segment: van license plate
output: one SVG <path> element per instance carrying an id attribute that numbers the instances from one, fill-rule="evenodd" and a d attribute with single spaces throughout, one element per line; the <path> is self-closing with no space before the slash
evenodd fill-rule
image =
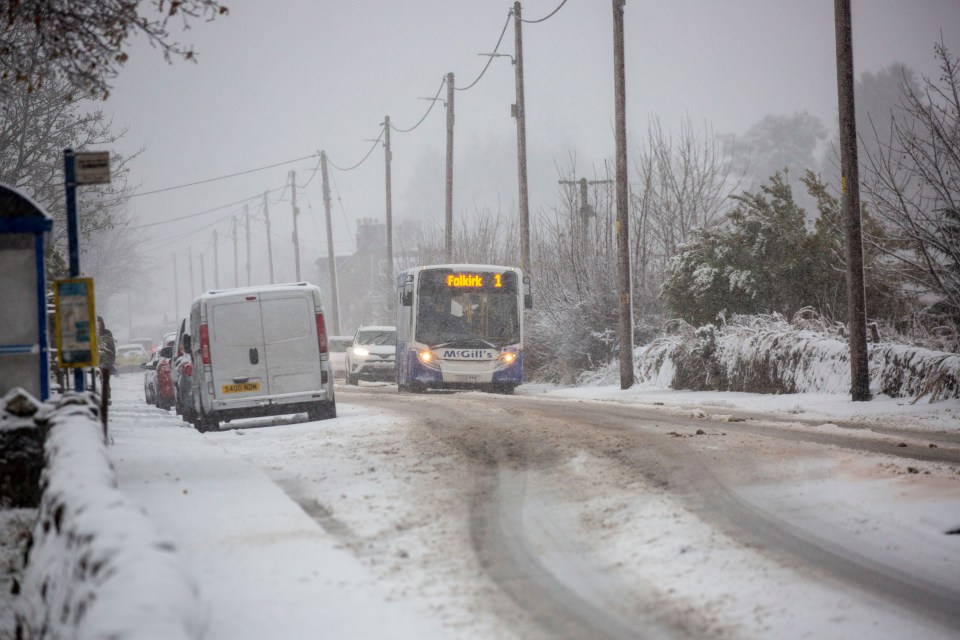
<path id="1" fill-rule="evenodd" d="M 239 393 L 255 391 L 260 391 L 260 382 L 245 382 L 247 383 L 224 384 L 221 388 L 222 393 L 226 394 L 235 393 Z"/>

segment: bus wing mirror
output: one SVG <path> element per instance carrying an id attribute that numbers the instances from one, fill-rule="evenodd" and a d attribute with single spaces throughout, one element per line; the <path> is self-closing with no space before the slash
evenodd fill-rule
<path id="1" fill-rule="evenodd" d="M 412 305 L 413 297 L 413 276 L 408 274 L 404 278 L 402 286 L 400 290 L 400 302 L 401 306 L 408 307 Z"/>
<path id="2" fill-rule="evenodd" d="M 523 276 L 523 288 L 524 296 L 523 294 L 524 306 L 525 309 L 533 309 L 533 297 L 531 291 L 531 281 L 529 276 Z"/>

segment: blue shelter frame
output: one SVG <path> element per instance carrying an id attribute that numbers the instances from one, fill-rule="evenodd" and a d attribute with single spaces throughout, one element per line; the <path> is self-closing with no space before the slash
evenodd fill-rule
<path id="1" fill-rule="evenodd" d="M 29 198 L 15 189 L 0 184 L 0 258 L 6 271 L 3 275 L 9 287 L 19 290 L 14 295 L 2 290 L 5 308 L 0 312 L 6 323 L 16 318 L 33 317 L 30 307 L 35 304 L 36 332 L 32 333 L 29 327 L 21 327 L 0 333 L 0 395 L 4 394 L 13 386 L 22 386 L 42 400 L 47 400 L 50 392 L 49 345 L 47 319 L 45 271 L 44 261 L 46 241 L 53 224 L 52 219 Z M 24 294 L 31 284 L 35 290 L 34 299 Z M 22 256 L 32 248 L 33 252 L 32 264 Z M 35 356 L 39 361 L 35 369 L 30 362 Z M 14 385 L 14 381 L 25 377 L 21 384 Z"/>

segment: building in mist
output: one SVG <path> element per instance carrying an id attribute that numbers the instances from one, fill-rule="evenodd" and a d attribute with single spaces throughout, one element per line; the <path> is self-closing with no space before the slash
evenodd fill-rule
<path id="1" fill-rule="evenodd" d="M 340 324 L 338 329 L 334 328 L 332 315 L 334 308 L 331 290 L 329 260 L 327 256 L 321 256 L 314 261 L 315 273 L 314 280 L 320 288 L 327 320 L 328 332 L 332 335 L 336 329 L 340 335 L 353 335 L 358 326 L 376 324 L 392 325 L 396 323 L 388 304 L 392 291 L 386 271 L 386 233 L 384 224 L 375 218 L 363 218 L 358 221 L 355 252 L 349 255 L 335 255 Z"/>

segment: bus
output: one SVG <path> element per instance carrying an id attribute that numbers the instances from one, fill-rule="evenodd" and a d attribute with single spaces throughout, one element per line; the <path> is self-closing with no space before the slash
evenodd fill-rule
<path id="1" fill-rule="evenodd" d="M 478 389 L 510 394 L 523 382 L 523 309 L 532 308 L 530 281 L 518 268 L 504 266 L 465 264 L 442 264 L 411 268 L 398 274 L 396 363 L 398 389 L 402 392 L 421 392 L 427 389 Z"/>

